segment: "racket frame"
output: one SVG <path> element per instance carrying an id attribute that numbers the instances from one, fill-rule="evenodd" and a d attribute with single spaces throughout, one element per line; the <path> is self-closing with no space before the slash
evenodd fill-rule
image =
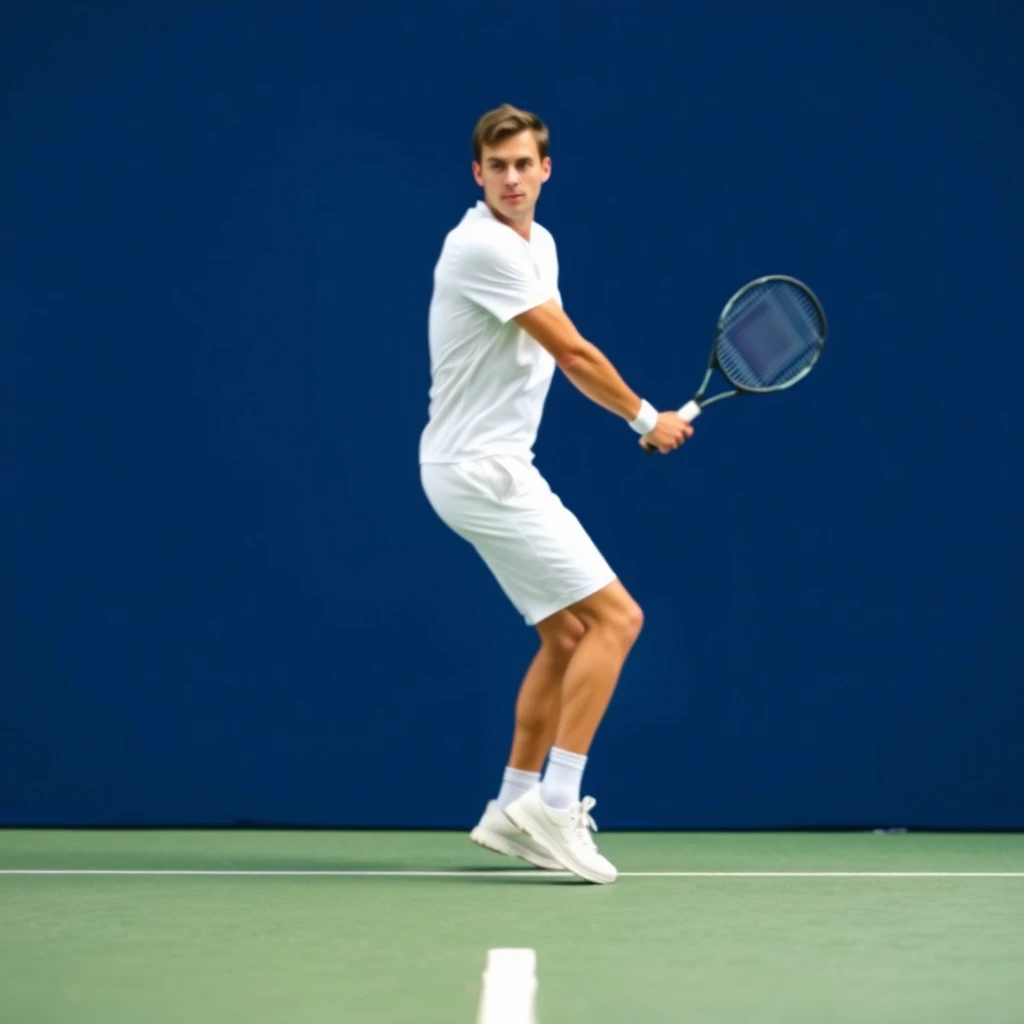
<path id="1" fill-rule="evenodd" d="M 714 338 L 704 378 L 694 396 L 678 410 L 678 416 L 691 423 L 706 407 L 724 399 L 746 394 L 766 394 L 787 389 L 808 375 L 820 357 L 827 337 L 828 328 L 824 308 L 815 293 L 803 282 L 792 276 L 775 274 L 762 276 L 747 283 L 735 292 L 725 304 L 716 324 Z M 782 384 L 761 388 L 743 386 L 730 378 L 718 360 L 717 349 L 726 321 L 734 306 L 750 291 L 771 282 L 783 282 L 798 288 L 810 300 L 821 322 L 821 338 L 814 351 L 813 359 L 794 377 Z M 716 368 L 733 388 L 716 394 L 705 400 L 704 393 Z M 644 445 L 644 449 L 650 454 L 656 451 L 656 447 Z"/>
<path id="2" fill-rule="evenodd" d="M 818 298 L 806 284 L 792 276 L 775 274 L 763 276 L 749 282 L 735 292 L 725 305 L 716 324 L 713 344 L 704 380 L 692 399 L 701 409 L 719 400 L 741 394 L 765 394 L 787 389 L 807 376 L 820 357 L 827 337 L 827 321 L 823 306 Z M 733 308 L 748 292 L 771 282 L 786 283 L 798 289 L 809 299 L 821 323 L 821 336 L 810 362 L 793 377 L 781 384 L 758 388 L 739 384 L 729 376 L 718 360 L 717 347 L 727 320 Z M 712 374 L 717 369 L 732 387 L 732 391 L 723 392 L 715 395 L 705 401 L 701 401 Z"/>

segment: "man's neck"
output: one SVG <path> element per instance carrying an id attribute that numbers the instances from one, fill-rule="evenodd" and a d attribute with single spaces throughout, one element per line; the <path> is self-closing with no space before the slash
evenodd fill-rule
<path id="1" fill-rule="evenodd" d="M 513 221 L 503 216 L 492 207 L 488 205 L 489 210 L 496 220 L 509 227 L 527 242 L 530 242 L 533 220 L 532 214 L 527 217 Z"/>

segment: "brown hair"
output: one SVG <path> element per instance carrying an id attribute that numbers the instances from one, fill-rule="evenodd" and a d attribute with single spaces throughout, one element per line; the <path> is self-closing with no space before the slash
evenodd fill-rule
<path id="1" fill-rule="evenodd" d="M 508 104 L 504 104 L 482 115 L 473 133 L 472 141 L 475 158 L 478 163 L 482 161 L 482 150 L 485 145 L 494 145 L 507 138 L 526 130 L 532 131 L 537 143 L 541 160 L 548 156 L 549 144 L 549 133 L 547 128 L 537 115 Z"/>

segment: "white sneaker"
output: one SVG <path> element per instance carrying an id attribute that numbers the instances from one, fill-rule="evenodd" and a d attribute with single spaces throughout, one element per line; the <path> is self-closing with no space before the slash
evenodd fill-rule
<path id="1" fill-rule="evenodd" d="M 559 871 L 564 870 L 562 864 L 546 852 L 543 847 L 512 822 L 500 808 L 495 800 L 490 800 L 480 821 L 470 834 L 470 838 L 479 845 L 494 852 L 519 858 L 538 868 Z"/>
<path id="2" fill-rule="evenodd" d="M 565 868 L 592 883 L 605 884 L 615 882 L 618 870 L 598 850 L 591 835 L 591 830 L 597 831 L 597 827 L 589 812 L 597 802 L 591 797 L 587 797 L 567 810 L 558 810 L 544 805 L 540 797 L 540 786 L 536 785 L 508 806 L 505 812 L 512 822 L 520 827 Z"/>

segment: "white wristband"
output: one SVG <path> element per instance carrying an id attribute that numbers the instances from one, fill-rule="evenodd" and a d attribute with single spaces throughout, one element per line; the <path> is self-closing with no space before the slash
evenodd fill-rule
<path id="1" fill-rule="evenodd" d="M 639 434 L 644 435 L 648 434 L 657 424 L 659 414 L 655 408 L 646 400 L 642 400 L 640 410 L 635 419 L 630 422 L 631 428 Z"/>

